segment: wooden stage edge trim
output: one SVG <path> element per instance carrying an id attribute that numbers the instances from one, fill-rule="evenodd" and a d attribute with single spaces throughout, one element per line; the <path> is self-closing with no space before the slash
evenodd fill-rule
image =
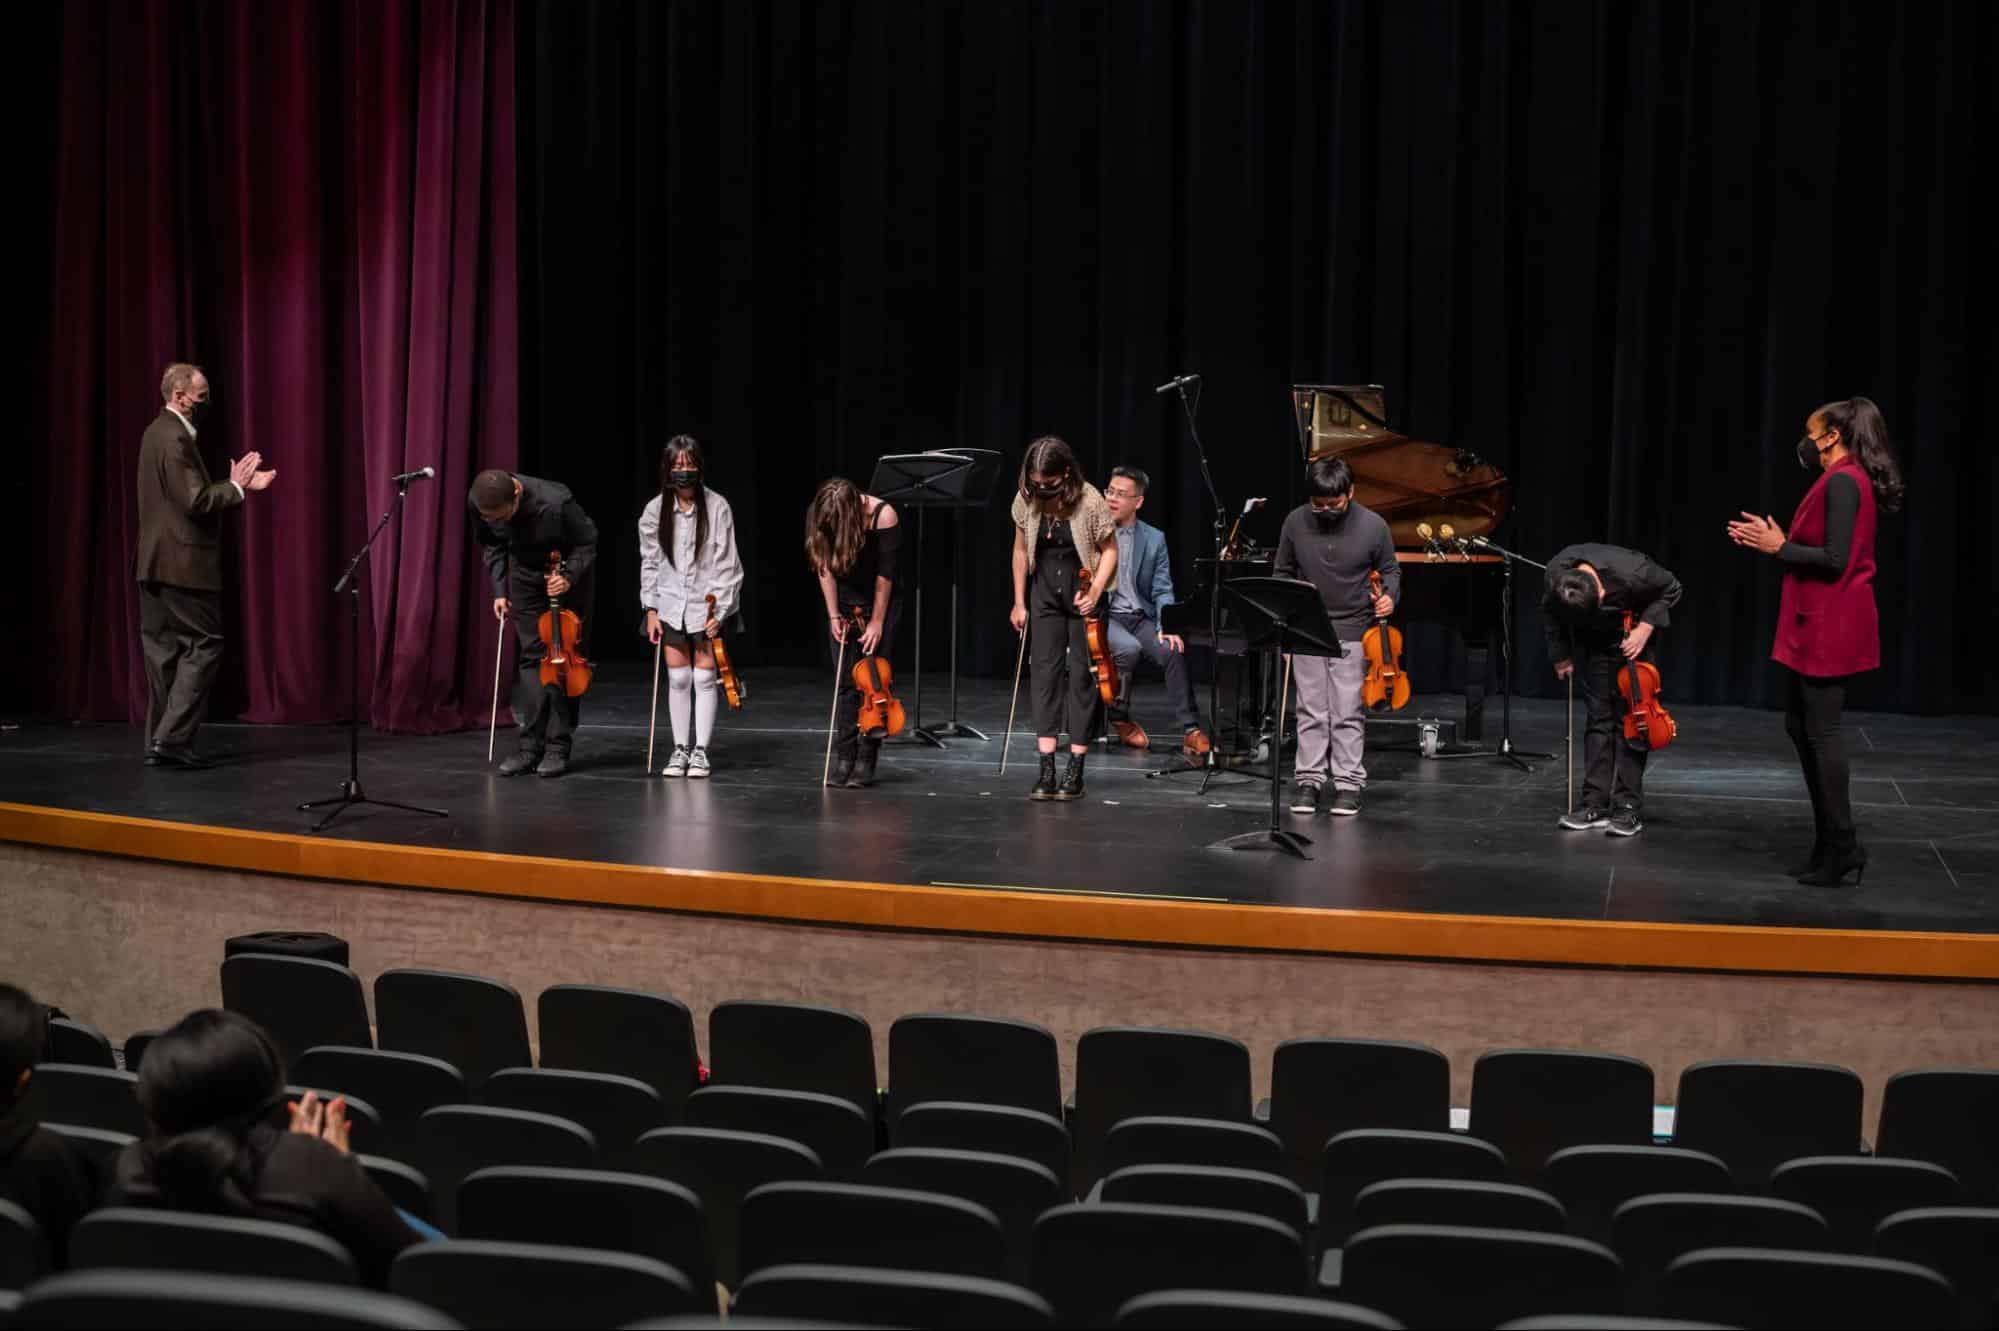
<path id="1" fill-rule="evenodd" d="M 872 928 L 1210 948 L 1490 962 L 1968 980 L 1999 980 L 1999 935 L 1622 922 L 1326 909 L 893 884 L 696 870 L 325 839 L 0 802 L 0 841 L 261 873 L 463 893 Z"/>

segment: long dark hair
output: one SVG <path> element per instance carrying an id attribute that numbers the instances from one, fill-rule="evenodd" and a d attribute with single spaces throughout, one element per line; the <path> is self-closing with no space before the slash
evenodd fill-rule
<path id="1" fill-rule="evenodd" d="M 1901 509 L 1905 487 L 1884 419 L 1876 404 L 1869 398 L 1857 396 L 1825 403 L 1814 412 L 1826 428 L 1838 430 L 1842 442 L 1870 478 L 1878 506 L 1885 511 L 1893 512 Z"/>
<path id="2" fill-rule="evenodd" d="M 192 1012 L 149 1044 L 135 1090 L 150 1127 L 144 1151 L 149 1177 L 169 1207 L 250 1216 L 256 1176 L 278 1135 L 268 1116 L 283 1099 L 285 1079 L 284 1061 L 273 1039 L 257 1024 L 234 1012 L 210 1009 Z"/>
<path id="3" fill-rule="evenodd" d="M 1072 447 L 1059 437 L 1051 435 L 1038 438 L 1030 444 L 1023 459 L 1018 480 L 1019 493 L 1035 513 L 1046 513 L 1050 503 L 1057 504 L 1061 514 L 1073 514 L 1082 496 L 1084 483 Z M 1066 478 L 1061 494 L 1053 501 L 1042 501 L 1031 490 L 1030 475 L 1037 471 L 1046 474 L 1062 474 Z"/>
<path id="4" fill-rule="evenodd" d="M 842 575 L 850 571 L 858 560 L 867 537 L 866 504 L 858 487 L 847 478 L 833 477 L 821 484 L 809 505 L 806 517 L 805 549 L 813 571 Z"/>
<path id="5" fill-rule="evenodd" d="M 670 480 L 675 462 L 683 457 L 689 459 L 691 468 L 700 472 L 703 478 L 695 485 L 694 514 L 697 535 L 695 558 L 697 567 L 708 538 L 709 519 L 706 506 L 705 455 L 699 442 L 691 435 L 681 434 L 670 438 L 662 454 L 660 465 L 660 517 L 655 538 L 669 565 L 674 565 L 673 529 L 679 518 L 675 489 Z"/>

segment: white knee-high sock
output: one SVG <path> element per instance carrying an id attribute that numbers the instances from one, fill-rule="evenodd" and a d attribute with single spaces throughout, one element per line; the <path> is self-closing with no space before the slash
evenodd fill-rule
<path id="1" fill-rule="evenodd" d="M 695 747 L 705 748 L 711 735 L 717 708 L 718 689 L 717 684 L 718 674 L 715 669 L 693 668 Z"/>
<path id="2" fill-rule="evenodd" d="M 690 666 L 669 667 L 669 718 L 676 747 L 688 747 L 689 724 L 693 710 L 694 669 Z"/>

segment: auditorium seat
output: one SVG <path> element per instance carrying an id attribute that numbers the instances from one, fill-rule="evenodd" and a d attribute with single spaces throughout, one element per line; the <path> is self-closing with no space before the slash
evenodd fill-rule
<path id="1" fill-rule="evenodd" d="M 846 1098 L 817 1093 L 741 1086 L 708 1086 L 691 1094 L 684 1113 L 686 1125 L 768 1134 L 797 1142 L 812 1150 L 828 1175 L 847 1176 L 858 1172 L 876 1147 L 876 1126 L 872 1118 Z"/>
<path id="2" fill-rule="evenodd" d="M 902 1148 L 879 1152 L 868 1161 L 859 1181 L 869 1185 L 944 1194 L 972 1202 L 990 1209 L 1000 1222 L 1007 1244 L 1007 1278 L 1022 1282 L 1026 1276 L 1027 1255 L 1033 1224 L 1041 1212 L 1063 1200 L 1063 1181 L 1046 1167 L 1013 1156 L 939 1149 Z"/>
<path id="3" fill-rule="evenodd" d="M 567 983 L 543 989 L 537 1000 L 540 1067 L 628 1076 L 645 1083 L 659 1094 L 669 1125 L 679 1125 L 685 1097 L 698 1087 L 699 1058 L 692 1018 L 687 1005 L 671 997 L 637 990 Z"/>
<path id="4" fill-rule="evenodd" d="M 1539 1186 L 1548 1156 L 1563 1148 L 1582 1145 L 1649 1145 L 1653 1139 L 1654 1075 L 1644 1062 L 1617 1055 L 1552 1049 L 1496 1049 L 1480 1055 L 1473 1066 L 1469 1132 L 1498 1146 L 1507 1156 L 1513 1181 Z"/>
<path id="5" fill-rule="evenodd" d="M 391 1269 L 390 1292 L 437 1309 L 467 1327 L 505 1331 L 560 1327 L 622 1328 L 640 1320 L 714 1309 L 713 1290 L 695 1288 L 685 1274 L 656 1259 L 595 1249 L 479 1240 L 455 1240 L 416 1245 L 399 1255 Z"/>
<path id="6" fill-rule="evenodd" d="M 809 1148 L 792 1141 L 764 1134 L 695 1127 L 658 1129 L 639 1138 L 627 1164 L 631 1170 L 680 1184 L 695 1192 L 702 1200 L 712 1268 L 718 1281 L 733 1289 L 740 1279 L 739 1249 L 740 1213 L 743 1196 L 768 1182 L 816 1180 L 822 1172 L 820 1160 Z"/>
<path id="7" fill-rule="evenodd" d="M 1190 1287 L 1304 1294 L 1304 1251 L 1297 1235 L 1287 1227 L 1262 1216 L 1194 1208 L 1103 1202 L 1063 1204 L 1045 1213 L 1036 1223 L 1030 1259 L 1031 1286 L 1051 1303 L 1061 1324 L 1071 1326 L 1102 1326 L 1130 1299 L 1142 1293 Z"/>
<path id="8" fill-rule="evenodd" d="M 41 1126 L 65 1139 L 73 1151 L 85 1161 L 99 1180 L 108 1180 L 114 1162 L 119 1153 L 140 1139 L 133 1134 L 55 1122 L 43 1122 Z"/>
<path id="9" fill-rule="evenodd" d="M 29 1117 L 42 1122 L 59 1122 L 140 1136 L 146 1135 L 147 1125 L 135 1094 L 136 1076 L 129 1072 L 77 1065 L 47 1063 L 36 1065 L 22 1111 Z"/>
<path id="10" fill-rule="evenodd" d="M 95 1028 L 81 1022 L 65 1018 L 54 1018 L 47 1023 L 48 1039 L 48 1061 L 109 1069 L 116 1068 L 116 1058 L 109 1039 Z"/>
<path id="11" fill-rule="evenodd" d="M 1882 1220 L 1900 1210 L 1953 1205 L 1963 1197 L 1958 1181 L 1947 1169 L 1924 1161 L 1844 1156 L 1799 1158 L 1780 1165 L 1769 1176 L 1770 1195 L 1812 1207 L 1827 1221 L 1833 1247 L 1863 1254 L 1871 1249 L 1875 1230 Z M 1999 1134 L 1999 1122 L 1990 1129 Z"/>
<path id="12" fill-rule="evenodd" d="M 1714 1155 L 1682 1148 L 1655 1146 L 1577 1146 L 1558 1151 L 1549 1157 L 1543 1175 L 1543 1186 L 1561 1202 L 1568 1212 L 1570 1233 L 1608 1243 L 1611 1232 L 1611 1218 L 1617 1207 L 1631 1198 L 1652 1193 L 1731 1193 L 1734 1187 L 1727 1166 Z"/>
<path id="13" fill-rule="evenodd" d="M 418 1169 L 401 1161 L 378 1156 L 357 1153 L 353 1157 L 398 1208 L 421 1220 L 434 1225 L 436 1221 L 435 1197 L 428 1178 Z"/>
<path id="14" fill-rule="evenodd" d="M 1045 1299 L 1025 1288 L 998 1280 L 953 1274 L 830 1264 L 788 1264 L 765 1268 L 748 1277 L 734 1299 L 728 1327 L 756 1326 L 752 1318 L 823 1319 L 826 1325 L 887 1326 L 941 1328 L 1053 1327 L 1053 1313 Z M 807 1325 L 802 1320 L 765 1325 Z"/>
<path id="15" fill-rule="evenodd" d="M 1857 1154 L 1861 1149 L 1862 1081 L 1849 1069 L 1833 1065 L 1752 1060 L 1717 1060 L 1690 1064 L 1680 1075 L 1675 1102 L 1673 1145 L 1709 1152 L 1725 1162 L 1742 1190 L 1763 1191 L 1772 1168 L 1787 1160 L 1813 1155 Z"/>
<path id="16" fill-rule="evenodd" d="M 315 1230 L 286 1222 L 128 1207 L 111 1207 L 89 1213 L 70 1231 L 69 1256 L 71 1270 L 114 1268 L 192 1271 L 352 1285 L 358 1280 L 354 1260 L 339 1242 Z"/>
<path id="17" fill-rule="evenodd" d="M 1567 1233 L 1567 1213 L 1560 1202 L 1545 1191 L 1516 1184 L 1482 1181 L 1404 1178 L 1373 1183 L 1358 1192 L 1353 1202 L 1356 1230 L 1388 1224 L 1430 1224 Z"/>
<path id="18" fill-rule="evenodd" d="M 1832 1331 L 1869 1331 L 1889 1327 L 1946 1327 L 1957 1312 L 1956 1298 L 1947 1280 L 1935 1272 L 1908 1262 L 1849 1254 L 1742 1247 L 1713 1247 L 1691 1252 L 1673 1262 L 1664 1278 L 1663 1312 L 1670 1317 L 1705 1319 L 1740 1327 L 1807 1327 Z"/>
<path id="19" fill-rule="evenodd" d="M 1283 1175 L 1262 1171 L 1200 1165 L 1150 1164 L 1119 1168 L 1102 1180 L 1101 1201 L 1203 1208 L 1241 1212 L 1270 1218 L 1295 1231 L 1303 1241 L 1309 1230 L 1309 1211 L 1306 1193 Z"/>
<path id="20" fill-rule="evenodd" d="M 122 1050 L 124 1070 L 136 1073 L 140 1070 L 146 1049 L 161 1032 L 157 1029 L 149 1029 L 133 1033 L 128 1037 Z"/>
<path id="21" fill-rule="evenodd" d="M 1365 1128 L 1387 1128 L 1442 1132 L 1449 1129 L 1449 1061 L 1442 1053 L 1424 1043 L 1363 1039 L 1303 1038 L 1284 1041 L 1273 1052 L 1268 1127 L 1284 1141 L 1292 1180 L 1307 1190 L 1317 1187 L 1325 1143 L 1343 1131 Z"/>
<path id="22" fill-rule="evenodd" d="M 1458 1226 L 1407 1224 L 1372 1227 L 1353 1234 L 1346 1246 L 1339 1297 L 1385 1312 L 1411 1328 L 1489 1327 L 1506 1320 L 1541 1313 L 1617 1313 L 1623 1310 L 1619 1259 L 1603 1245 L 1570 1236 L 1514 1230 Z"/>
<path id="23" fill-rule="evenodd" d="M 595 1140 L 587 1130 L 568 1120 L 544 1114 L 481 1106 L 449 1105 L 427 1111 L 418 1122 L 415 1159 L 410 1160 L 431 1180 L 439 1227 L 448 1233 L 456 1233 L 456 1195 L 461 1181 L 483 1168 L 508 1165 L 539 1165 L 570 1168 L 592 1168 L 598 1160 Z"/>
<path id="24" fill-rule="evenodd" d="M 1993 1313 L 1999 1310 L 1999 1207 L 1933 1207 L 1901 1211 L 1882 1220 L 1874 1235 L 1872 1255 L 1908 1261 L 1935 1270 L 1952 1282 L 1961 1314 L 1959 1326 L 1993 1325 Z"/>
<path id="25" fill-rule="evenodd" d="M 1999 1205 L 1999 1104 L 1999 1068 L 1928 1068 L 1903 1071 L 1889 1078 L 1883 1088 L 1876 1154 L 1924 1160 L 1950 1168 L 1963 1186 L 1967 1202 L 1979 1205 Z"/>
<path id="26" fill-rule="evenodd" d="M 898 1147 L 954 1149 L 1010 1155 L 1035 1162 L 1053 1171 L 1070 1190 L 1071 1138 L 1061 1118 L 1015 1107 L 958 1102 L 921 1102 L 904 1108 L 894 1126 L 893 1144 Z"/>
<path id="27" fill-rule="evenodd" d="M 693 1190 L 681 1184 L 643 1175 L 594 1170 L 512 1166 L 482 1169 L 463 1179 L 458 1192 L 458 1234 L 464 1238 L 561 1245 L 631 1253 L 660 1260 L 680 1271 L 697 1291 L 714 1284 L 701 1200 Z"/>
<path id="28" fill-rule="evenodd" d="M 1733 1246 L 1820 1250 L 1831 1247 L 1831 1235 L 1823 1218 L 1811 1208 L 1780 1199 L 1704 1194 L 1665 1193 L 1636 1197 L 1621 1205 L 1613 1215 L 1610 1245 L 1625 1264 L 1628 1305 L 1635 1313 L 1656 1314 L 1660 1308 L 1660 1283 L 1668 1267 L 1683 1254 L 1700 1249 Z"/>
<path id="29" fill-rule="evenodd" d="M 292 1327 L 374 1329 L 378 1331 L 454 1331 L 460 1324 L 436 1309 L 402 1297 L 362 1289 L 285 1279 L 126 1269 L 78 1271 L 41 1281 L 23 1298 L 12 1325 L 27 1327 L 194 1327 L 241 1331 L 280 1326 Z"/>
<path id="30" fill-rule="evenodd" d="M 1400 1331 L 1401 1324 L 1386 1314 L 1356 1304 L 1306 1296 L 1260 1294 L 1240 1291 L 1174 1289 L 1136 1296 L 1119 1309 L 1112 1324 L 1118 1328 L 1202 1329 L 1216 1327 L 1244 1328 L 1250 1331 L 1314 1331 Z"/>
<path id="31" fill-rule="evenodd" d="M 523 1004 L 518 992 L 503 982 L 481 976 L 417 968 L 385 970 L 373 984 L 380 1046 L 384 1049 L 426 1055 L 446 1062 L 463 1074 L 468 1088 L 476 1093 L 490 1075 L 503 1068 L 532 1066 Z M 324 1039 L 315 1043 L 340 1044 L 357 1042 Z"/>
<path id="32" fill-rule="evenodd" d="M 1393 1129 L 1358 1129 L 1339 1134 L 1325 1145 L 1316 1217 L 1318 1247 L 1337 1250 L 1355 1229 L 1353 1202 L 1363 1187 L 1395 1178 L 1457 1179 L 1498 1182 L 1506 1176 L 1504 1153 L 1487 1141 L 1457 1134 Z"/>
<path id="33" fill-rule="evenodd" d="M 298 1082 L 365 1099 L 383 1117 L 383 1151 L 399 1158 L 418 1149 L 414 1139 L 418 1122 L 426 1111 L 443 1105 L 468 1103 L 471 1099 L 462 1074 L 448 1062 L 423 1055 L 354 1047 L 318 1046 L 306 1051 L 292 1066 L 289 1074 Z"/>
<path id="34" fill-rule="evenodd" d="M 762 1185 L 744 1197 L 740 1220 L 740 1265 L 745 1277 L 768 1267 L 805 1263 L 921 1270 L 1001 1279 L 1006 1271 L 1006 1240 L 998 1218 L 989 1208 L 957 1197 L 906 1189 L 831 1182 L 787 1182 Z"/>
<path id="35" fill-rule="evenodd" d="M 597 1140 L 601 1160 L 608 1167 L 616 1167 L 640 1135 L 665 1125 L 666 1112 L 658 1093 L 644 1081 L 622 1075 L 535 1068 L 506 1068 L 495 1073 L 479 1088 L 477 1102 L 498 1107 L 533 1111 L 567 1118 L 584 1126 Z"/>
<path id="36" fill-rule="evenodd" d="M 273 1036 L 288 1065 L 315 1044 L 366 1047 L 374 1044 L 361 982 L 353 970 L 333 962 L 258 953 L 239 953 L 225 958 L 220 967 L 223 1008 L 249 1018 Z"/>
<path id="37" fill-rule="evenodd" d="M 1058 1048 L 1054 1035 L 1042 1026 L 1018 1020 L 960 1014 L 925 1013 L 901 1016 L 890 1026 L 887 1101 L 891 1139 L 896 1117 L 911 1104 L 946 1101 L 1001 1105 L 1036 1111 L 1060 1120 L 1062 1109 Z"/>
<path id="38" fill-rule="evenodd" d="M 822 1094 L 846 1100 L 864 1113 L 872 1128 L 879 1115 L 879 1083 L 876 1077 L 873 1038 L 867 1022 L 855 1013 L 831 1007 L 783 1001 L 733 1000 L 716 1004 L 709 1017 L 710 1087 L 752 1087 Z"/>
<path id="39" fill-rule="evenodd" d="M 1273 1131 L 1253 1124 L 1174 1116 L 1141 1116 L 1123 1119 L 1111 1126 L 1103 1141 L 1101 1159 L 1104 1175 L 1138 1164 L 1196 1164 L 1284 1175 L 1288 1169 L 1283 1144 Z"/>
<path id="40" fill-rule="evenodd" d="M 1108 1025 L 1083 1032 L 1077 1043 L 1071 1179 L 1078 1195 L 1084 1195 L 1103 1173 L 1102 1149 L 1106 1135 L 1121 1120 L 1141 1116 L 1197 1117 L 1243 1124 L 1251 1122 L 1250 1063 L 1247 1045 L 1230 1037 L 1204 1032 Z"/>
<path id="41" fill-rule="evenodd" d="M 39 1224 L 31 1213 L 12 1201 L 0 1197 L 0 1290 L 15 1290 L 32 1283 L 48 1266 L 50 1256 Z"/>

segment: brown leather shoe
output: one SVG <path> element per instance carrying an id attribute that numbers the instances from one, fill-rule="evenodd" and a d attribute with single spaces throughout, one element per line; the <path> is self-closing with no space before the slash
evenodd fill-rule
<path id="1" fill-rule="evenodd" d="M 1139 724 L 1130 720 L 1119 720 L 1112 723 L 1119 742 L 1122 746 L 1144 749 L 1149 747 L 1149 737 Z"/>
<path id="2" fill-rule="evenodd" d="M 1203 730 L 1197 727 L 1186 732 L 1183 740 L 1182 751 L 1185 756 L 1197 759 L 1208 753 L 1212 747 L 1211 742 Z"/>

